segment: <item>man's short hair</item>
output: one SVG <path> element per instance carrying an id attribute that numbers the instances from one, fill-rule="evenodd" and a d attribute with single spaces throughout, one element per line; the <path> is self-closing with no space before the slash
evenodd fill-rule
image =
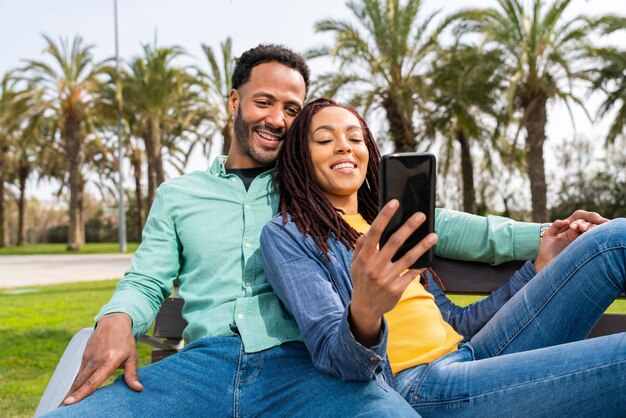
<path id="1" fill-rule="evenodd" d="M 305 95 L 308 91 L 309 85 L 310 70 L 302 56 L 283 46 L 272 44 L 261 44 L 248 50 L 241 55 L 237 60 L 232 77 L 232 88 L 237 89 L 246 83 L 249 79 L 251 74 L 252 68 L 263 63 L 272 62 L 277 62 L 297 71 L 302 75 L 305 83 Z"/>

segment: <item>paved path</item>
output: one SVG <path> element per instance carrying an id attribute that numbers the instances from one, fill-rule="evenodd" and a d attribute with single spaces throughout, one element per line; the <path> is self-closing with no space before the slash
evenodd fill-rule
<path id="1" fill-rule="evenodd" d="M 0 288 L 14 288 L 39 285 L 110 279 L 119 279 L 130 266 L 131 254 L 99 254 L 97 255 L 38 255 L 16 256 L 0 256 Z"/>

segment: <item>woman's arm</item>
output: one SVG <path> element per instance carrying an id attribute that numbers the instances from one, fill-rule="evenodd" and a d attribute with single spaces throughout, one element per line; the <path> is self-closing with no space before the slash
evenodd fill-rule
<path id="1" fill-rule="evenodd" d="M 328 261 L 310 239 L 306 239 L 293 224 L 283 225 L 280 218 L 275 218 L 265 226 L 261 235 L 261 246 L 266 277 L 279 298 L 295 319 L 316 367 L 343 380 L 353 380 L 366 381 L 371 380 L 384 369 L 387 335 L 387 327 L 384 321 L 376 343 L 368 348 L 357 342 L 350 329 L 349 318 L 349 292 L 338 293 L 333 285 L 342 280 L 350 284 L 349 273 Z"/>
<path id="2" fill-rule="evenodd" d="M 445 321 L 449 323 L 453 328 L 467 340 L 476 334 L 493 316 L 504 304 L 533 278 L 535 274 L 535 270 L 531 261 L 528 261 L 503 285 L 488 296 L 488 297 L 462 308 L 450 301 L 434 280 L 430 281 L 428 291 L 434 295 L 435 301 L 439 308 Z"/>

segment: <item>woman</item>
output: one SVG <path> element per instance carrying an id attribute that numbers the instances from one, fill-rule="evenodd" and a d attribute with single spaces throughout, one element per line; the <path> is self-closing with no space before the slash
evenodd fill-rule
<path id="1" fill-rule="evenodd" d="M 322 98 L 307 105 L 294 122 L 277 164 L 282 213 L 264 228 L 261 239 L 266 276 L 289 311 L 294 315 L 316 366 L 345 380 L 377 380 L 382 384 L 392 379 L 388 364 L 392 366 L 394 386 L 422 416 L 589 416 L 624 416 L 626 400 L 626 334 L 583 340 L 604 310 L 623 291 L 626 274 L 626 220 L 616 220 L 585 233 L 585 237 L 567 246 L 587 228 L 572 229 L 568 220 L 554 222 L 543 237 L 535 263 L 528 261 L 504 286 L 489 297 L 464 309 L 451 304 L 435 281 L 426 281 L 427 291 L 416 277 L 426 272 L 405 269 L 438 240 L 433 233 L 395 263 L 390 260 L 396 249 L 425 219 L 419 213 L 409 220 L 382 249 L 377 248 L 380 234 L 397 207 L 397 202 L 391 200 L 377 216 L 377 176 L 379 153 L 365 122 L 353 109 Z M 549 262 L 562 251 L 559 259 Z"/>

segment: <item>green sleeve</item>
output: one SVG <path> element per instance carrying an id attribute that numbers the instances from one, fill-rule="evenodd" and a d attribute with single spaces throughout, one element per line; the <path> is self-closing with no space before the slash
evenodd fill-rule
<path id="1" fill-rule="evenodd" d="M 118 312 L 126 313 L 131 317 L 133 324 L 133 335 L 137 338 L 147 332 L 158 312 L 163 301 L 171 292 L 174 280 L 177 276 L 180 264 L 179 259 L 180 244 L 176 234 L 174 223 L 167 211 L 166 204 L 166 188 L 164 184 L 159 188 L 142 234 L 142 243 L 133 256 L 130 270 L 126 272 L 122 281 L 118 284 L 110 301 L 104 306 L 96 317 L 96 321 L 106 314 Z"/>
<path id="2" fill-rule="evenodd" d="M 447 258 L 459 260 L 487 262 L 496 265 L 507 261 L 531 259 L 536 258 L 539 245 L 539 224 L 514 221 L 510 219 L 498 216 L 492 216 L 484 217 L 451 210 L 436 208 L 435 231 L 440 239 L 435 248 L 435 255 Z"/>

